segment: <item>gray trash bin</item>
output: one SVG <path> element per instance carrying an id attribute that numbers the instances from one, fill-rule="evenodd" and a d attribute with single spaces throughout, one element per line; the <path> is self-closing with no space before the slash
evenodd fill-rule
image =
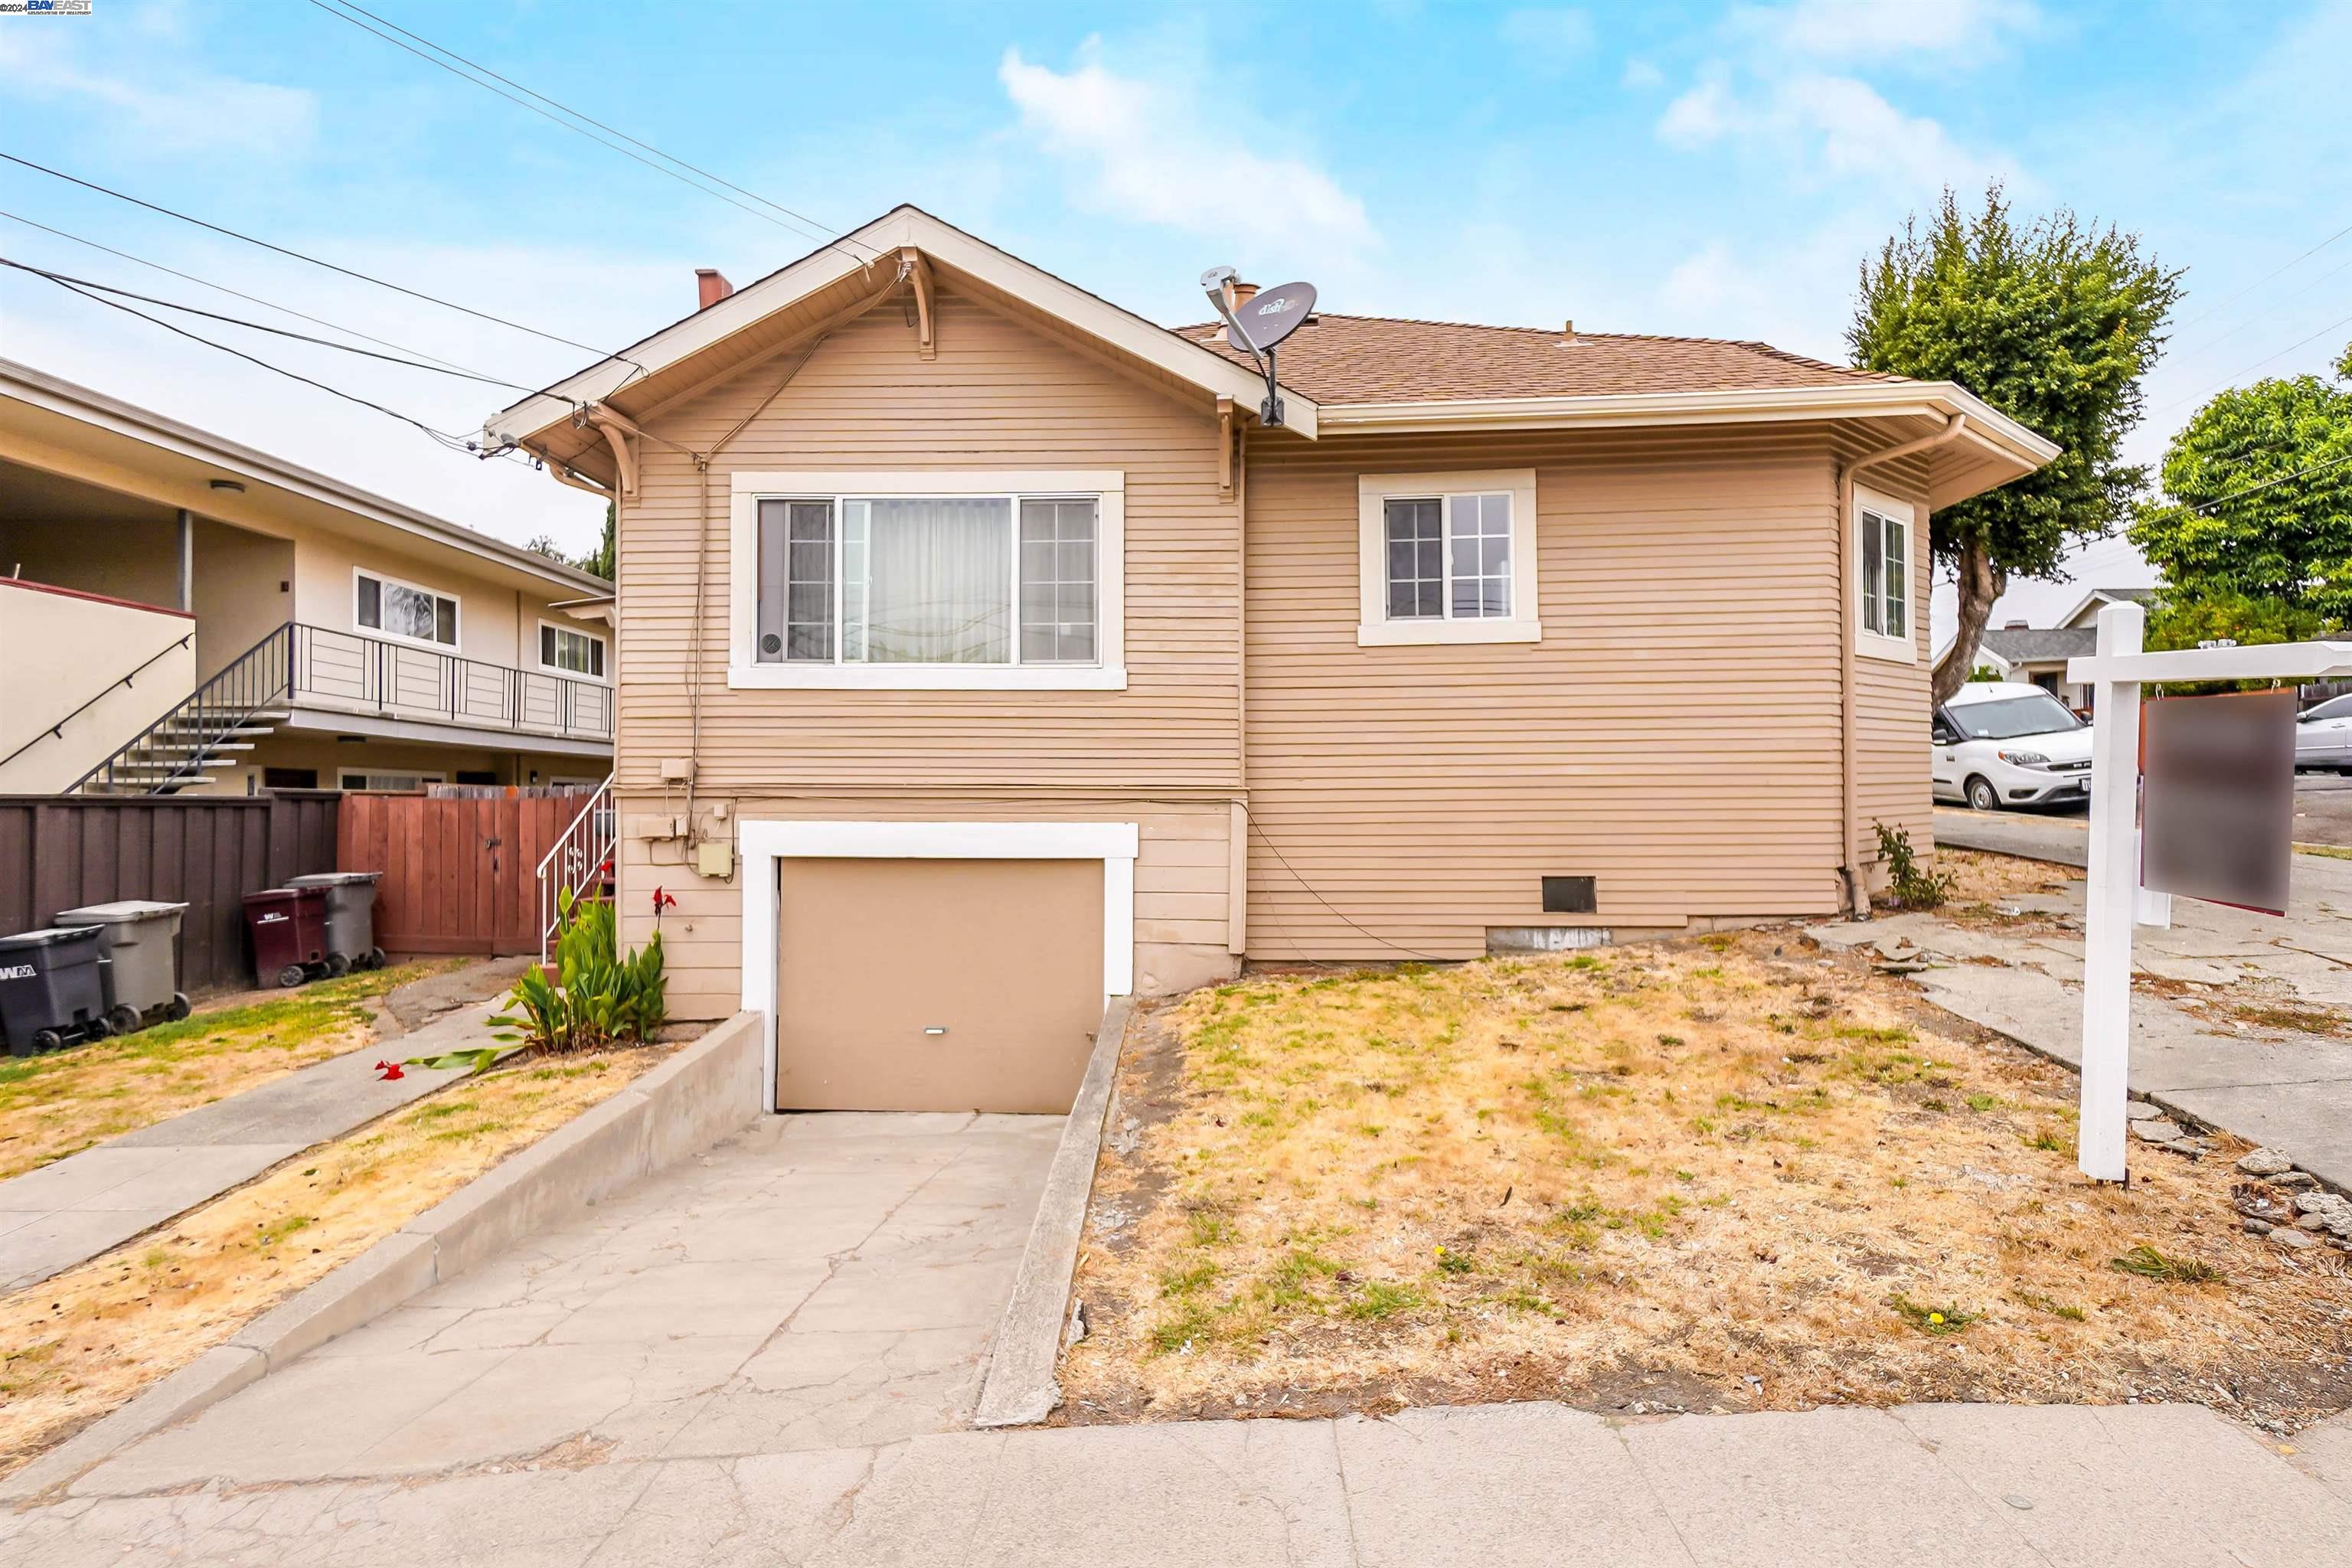
<path id="1" fill-rule="evenodd" d="M 179 991 L 175 944 L 188 904 L 130 899 L 59 911 L 53 919 L 53 927 L 98 926 L 106 963 L 101 968 L 109 1021 L 116 1034 L 128 1034 L 163 1017 L 185 1018 L 191 1010 L 187 997 Z"/>
<path id="2" fill-rule="evenodd" d="M 349 969 L 383 967 L 386 955 L 375 944 L 373 933 L 373 906 L 381 872 L 341 872 L 305 875 L 289 879 L 285 886 L 295 889 L 320 888 L 325 893 L 327 942 L 331 973 L 340 973 Z"/>

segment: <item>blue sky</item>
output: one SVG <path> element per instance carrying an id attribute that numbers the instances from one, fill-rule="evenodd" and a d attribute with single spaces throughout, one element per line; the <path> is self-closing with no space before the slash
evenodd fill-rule
<path id="1" fill-rule="evenodd" d="M 2352 126 L 2342 68 L 2352 56 L 2352 0 L 2243 5 L 1982 0 L 1528 7 L 1424 3 L 1204 6 L 617 5 L 365 0 L 369 10 L 827 226 L 845 228 L 907 199 L 1160 321 L 1199 319 L 1198 272 L 1223 261 L 1265 282 L 1310 277 L 1334 311 L 1746 337 L 1841 360 L 1856 267 L 1947 182 L 1971 193 L 2000 177 L 2026 213 L 2062 205 L 2138 232 L 2190 288 L 2135 453 L 2152 458 L 2201 397 L 2235 380 L 2322 367 L 2351 333 L 2352 236 L 2294 261 L 2352 221 Z M 746 281 L 806 250 L 807 237 L 654 174 L 297 0 L 224 7 L 98 0 L 90 18 L 0 18 L 0 105 L 13 150 L 89 178 L 583 342 L 617 345 L 685 311 L 696 265 Z M 519 466 L 453 457 L 414 432 L 16 273 L 0 275 L 0 351 L 509 538 L 588 540 L 601 509 Z M 583 354 L 239 246 L 10 165 L 0 165 L 0 209 L 519 383 L 551 379 Z M 470 428 L 505 393 L 208 326 L 286 363 L 450 429 Z M 230 313 L 280 317 L 3 218 L 0 255 Z M 2001 612 L 2046 618 L 2088 586 L 2147 580 L 2118 541 L 2091 548 L 2073 586 L 2019 590 Z"/>

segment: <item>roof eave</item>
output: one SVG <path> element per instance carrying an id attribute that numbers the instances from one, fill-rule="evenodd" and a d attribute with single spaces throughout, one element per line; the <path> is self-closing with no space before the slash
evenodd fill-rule
<path id="1" fill-rule="evenodd" d="M 642 373 L 660 373 L 856 271 L 896 264 L 893 252 L 911 246 L 1215 396 L 1230 397 L 1244 410 L 1255 410 L 1265 391 L 1262 377 L 1216 353 L 1031 265 L 912 206 L 904 205 L 634 345 L 622 356 L 608 357 L 489 416 L 482 429 L 487 446 L 523 445 L 572 418 L 575 406 L 606 398 Z M 1282 389 L 1286 427 L 1311 440 L 1318 434 L 1319 405 L 1287 385 Z M 851 246 L 877 252 L 877 260 L 862 261 L 849 250 Z"/>
<path id="2" fill-rule="evenodd" d="M 221 437 L 14 361 L 0 359 L 0 395 L 219 468 L 225 474 L 271 487 L 393 530 L 471 553 L 572 589 L 608 588 L 604 579 L 448 520 L 438 518 Z"/>

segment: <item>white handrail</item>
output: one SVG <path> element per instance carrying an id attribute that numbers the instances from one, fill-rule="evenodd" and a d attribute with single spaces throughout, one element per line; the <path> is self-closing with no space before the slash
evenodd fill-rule
<path id="1" fill-rule="evenodd" d="M 538 908 L 541 936 L 540 960 L 546 963 L 558 919 L 557 900 L 562 889 L 583 890 L 593 881 L 601 881 L 614 859 L 616 823 L 613 810 L 613 776 L 608 774 L 537 866 Z"/>

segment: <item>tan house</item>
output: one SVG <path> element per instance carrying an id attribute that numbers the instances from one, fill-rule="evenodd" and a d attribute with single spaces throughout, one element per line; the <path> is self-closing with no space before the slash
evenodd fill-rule
<path id="1" fill-rule="evenodd" d="M 1215 328 L 1163 329 L 908 206 L 739 291 L 708 274 L 697 312 L 487 422 L 488 433 L 619 503 L 618 892 L 628 940 L 646 939 L 660 888 L 675 1013 L 707 1017 L 749 1005 L 775 1020 L 777 1104 L 1064 1109 L 1107 996 L 1170 993 L 1231 975 L 1244 961 L 1450 959 L 1840 910 L 1863 895 L 1879 820 L 1927 834 L 1928 510 L 2031 472 L 2055 449 L 1958 387 L 1852 372 L 1752 343 L 1320 315 L 1280 348 L 1282 425 L 1260 422 L 1265 382 Z"/>
<path id="2" fill-rule="evenodd" d="M 261 788 L 412 789 L 432 784 L 596 784 L 609 773 L 614 675 L 604 580 L 22 364 L 0 360 L 0 793 L 248 793 Z"/>

